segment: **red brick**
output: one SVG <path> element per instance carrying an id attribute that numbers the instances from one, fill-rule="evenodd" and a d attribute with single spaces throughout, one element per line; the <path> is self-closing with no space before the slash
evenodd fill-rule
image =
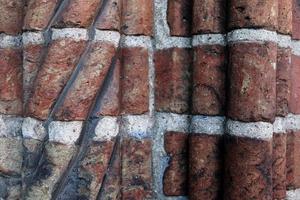
<path id="1" fill-rule="evenodd" d="M 46 0 L 29 0 L 28 4 L 24 21 L 24 26 L 23 28 L 27 30 L 42 30 L 46 28 L 50 21 L 52 16 L 54 15 L 55 8 L 58 6 L 58 0 L 50 0 L 44 1 Z"/>
<path id="2" fill-rule="evenodd" d="M 265 1 L 257 0 L 230 0 L 229 3 L 230 6 L 229 26 L 230 29 L 239 28 L 264 28 L 272 30 L 276 30 L 277 26 L 278 6 L 277 1 L 271 0 L 263 0 Z"/>
<path id="3" fill-rule="evenodd" d="M 243 121 L 274 121 L 276 109 L 276 59 L 277 49 L 276 44 L 268 42 L 264 43 L 238 43 L 230 45 L 229 60 L 229 73 L 230 87 L 228 107 L 228 115 L 233 119 Z"/>
<path id="4" fill-rule="evenodd" d="M 290 111 L 295 114 L 300 114 L 300 84 L 299 80 L 300 72 L 300 56 L 292 55 L 292 61 L 291 74 L 290 78 L 291 80 L 291 88 L 290 107 Z"/>
<path id="5" fill-rule="evenodd" d="M 108 2 L 104 10 L 103 9 L 103 14 L 101 14 L 96 23 L 96 27 L 97 29 L 106 30 L 116 30 L 116 31 L 120 30 L 121 16 L 121 0 L 108 0 Z"/>
<path id="6" fill-rule="evenodd" d="M 190 35 L 192 16 L 192 1 L 188 0 L 168 0 L 167 20 L 170 30 L 170 34 L 173 36 L 188 36 Z"/>
<path id="7" fill-rule="evenodd" d="M 218 136 L 201 134 L 192 134 L 189 139 L 189 199 L 193 200 L 212 199 L 221 199 L 220 195 L 222 179 L 222 158 L 221 154 L 222 148 L 222 137 Z"/>
<path id="8" fill-rule="evenodd" d="M 97 11 L 100 6 L 101 0 L 88 0 L 90 1 L 82 0 L 72 0 L 64 11 L 62 15 L 60 20 L 57 25 L 59 27 L 82 27 L 86 28 L 90 26 L 97 15 Z"/>
<path id="9" fill-rule="evenodd" d="M 286 193 L 286 137 L 287 139 L 286 134 L 274 134 L 273 137 L 273 150 L 272 154 L 273 164 L 272 169 L 273 195 L 273 199 L 285 199 Z"/>
<path id="10" fill-rule="evenodd" d="M 225 12 L 226 8 L 226 1 L 228 0 L 193 0 L 193 22 L 192 26 L 193 26 L 192 30 L 193 34 L 210 33 L 223 33 L 225 30 L 225 23 L 226 17 Z"/>
<path id="11" fill-rule="evenodd" d="M 150 199 L 152 196 L 152 165 L 151 161 L 152 157 L 151 155 L 152 143 L 150 139 L 139 140 L 131 138 L 124 138 L 122 142 L 122 200 L 143 199 Z"/>
<path id="12" fill-rule="evenodd" d="M 291 84 L 291 49 L 282 48 L 278 48 L 277 55 L 276 87 L 276 107 L 276 112 L 277 116 L 286 116 L 289 112 L 289 108 Z"/>
<path id="13" fill-rule="evenodd" d="M 115 48 L 112 44 L 108 43 L 101 42 L 97 42 L 92 45 L 89 53 L 86 59 L 86 62 L 83 67 L 69 91 L 65 99 L 63 104 L 56 115 L 59 120 L 85 120 L 90 110 L 90 106 L 91 106 L 98 92 L 101 87 L 109 69 L 111 62 L 112 58 L 115 53 Z"/>
<path id="14" fill-rule="evenodd" d="M 192 107 L 193 105 L 192 112 L 194 114 L 209 115 L 223 115 L 225 107 L 225 82 L 226 78 L 225 55 L 225 50 L 223 46 L 217 45 L 208 45 L 204 46 L 194 47 L 193 77 L 193 84 Z"/>
<path id="15" fill-rule="evenodd" d="M 9 48 L 5 49 L 0 49 L 0 106 L 0 113 L 5 114 L 15 115 L 22 114 L 22 51 L 19 49 L 12 49 Z"/>
<path id="16" fill-rule="evenodd" d="M 164 142 L 165 150 L 170 158 L 169 165 L 166 169 L 163 179 L 163 186 L 164 194 L 168 196 L 182 196 L 187 194 L 187 186 L 188 184 L 187 179 L 187 175 L 188 161 L 187 163 L 188 155 L 188 134 L 184 133 L 176 132 L 167 132 L 165 135 Z"/>
<path id="17" fill-rule="evenodd" d="M 24 0 L 0 0 L 0 33 L 3 32 L 7 34 L 14 35 L 16 35 L 21 32 L 22 28 L 23 20 L 23 16 Z"/>
<path id="18" fill-rule="evenodd" d="M 300 131 L 292 131 L 287 134 L 287 148 L 286 153 L 287 151 L 286 157 L 287 175 L 286 179 L 287 183 L 287 189 L 295 189 L 300 188 L 300 150 L 299 145 L 300 147 Z"/>
<path id="19" fill-rule="evenodd" d="M 46 119 L 50 112 L 50 110 L 69 78 L 78 61 L 79 61 L 80 56 L 84 49 L 85 45 L 85 41 L 79 41 L 77 42 L 71 39 L 64 39 L 62 40 L 57 40 L 53 41 L 49 47 L 49 50 L 45 61 L 37 76 L 34 92 L 32 98 L 30 98 L 28 108 L 29 115 L 35 117 L 39 119 Z"/>
<path id="20" fill-rule="evenodd" d="M 168 112 L 180 113 L 184 113 L 188 112 L 189 108 L 190 92 L 190 78 L 191 80 L 190 68 L 192 60 L 192 57 L 189 49 L 173 48 L 164 50 L 160 50 L 155 53 L 155 57 L 156 79 L 155 83 L 156 91 L 155 95 L 156 101 L 156 107 L 157 111 Z"/>
<path id="21" fill-rule="evenodd" d="M 300 4 L 298 0 L 292 0 L 293 2 L 292 20 L 292 37 L 295 39 L 300 39 Z"/>
<path id="22" fill-rule="evenodd" d="M 294 0 L 278 0 L 278 27 L 277 31 L 284 34 L 291 34 L 292 32 L 292 1 Z"/>
<path id="23" fill-rule="evenodd" d="M 123 16 L 122 21 L 122 32 L 127 35 L 152 35 L 153 17 L 153 0 L 123 0 L 122 9 Z"/>
<path id="24" fill-rule="evenodd" d="M 32 44 L 24 47 L 23 56 L 23 84 L 23 89 L 24 97 L 23 95 L 24 101 L 23 99 L 24 109 L 28 108 L 27 107 L 28 100 L 32 95 L 34 87 L 34 82 L 38 72 L 39 67 L 41 63 L 42 55 L 44 50 L 43 45 L 36 45 Z M 26 110 L 23 111 L 26 112 Z"/>
<path id="25" fill-rule="evenodd" d="M 234 136 L 229 136 L 225 142 L 225 160 L 224 183 L 224 200 L 258 199 L 265 200 L 272 200 L 272 141 L 256 140 L 258 139 L 236 137 Z"/>
<path id="26" fill-rule="evenodd" d="M 122 49 L 122 59 L 121 82 L 121 106 L 122 104 L 121 112 L 124 114 L 140 114 L 144 113 L 148 111 L 149 99 L 148 70 L 149 66 L 148 61 L 148 50 L 144 48 L 140 47 L 136 47 L 134 48 L 126 48 Z"/>
<path id="27" fill-rule="evenodd" d="M 100 105 L 99 111 L 97 113 L 98 116 L 103 115 L 115 116 L 119 115 L 120 111 L 120 71 L 121 69 L 120 62 L 121 61 L 117 60 L 115 68 L 113 74 L 112 80 L 111 80 L 107 90 Z"/>
<path id="28" fill-rule="evenodd" d="M 90 145 L 89 150 L 87 154 L 82 162 L 79 173 L 79 176 L 81 179 L 90 180 L 90 183 L 87 188 L 90 192 L 88 199 L 91 199 L 96 200 L 99 192 L 99 190 L 102 184 L 103 178 L 107 170 L 110 159 L 110 158 L 112 154 L 114 143 L 113 141 L 107 141 L 103 142 L 94 142 Z M 79 194 L 81 193 L 82 196 L 86 195 L 86 190 L 82 189 L 80 190 L 79 188 Z"/>

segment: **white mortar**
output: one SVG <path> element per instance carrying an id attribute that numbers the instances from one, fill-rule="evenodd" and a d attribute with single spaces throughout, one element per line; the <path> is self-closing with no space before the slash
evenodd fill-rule
<path id="1" fill-rule="evenodd" d="M 47 133 L 46 130 L 43 125 L 43 121 L 38 120 L 33 118 L 27 117 L 26 119 L 25 117 L 22 126 L 22 130 L 23 138 L 30 139 L 34 139 L 38 140 L 43 141 Z"/>
<path id="2" fill-rule="evenodd" d="M 217 117 L 211 116 L 204 116 L 198 115 L 192 117 L 191 126 L 191 132 L 194 133 L 204 134 L 215 135 L 220 135 L 224 134 L 224 127 L 225 117 L 215 116 Z"/>
<path id="3" fill-rule="evenodd" d="M 96 41 L 100 41 L 112 43 L 115 47 L 117 47 L 120 39 L 120 33 L 116 31 L 110 31 L 96 30 L 95 35 L 94 41 L 95 40 Z"/>
<path id="4" fill-rule="evenodd" d="M 193 46 L 208 45 L 220 45 L 225 46 L 226 44 L 226 35 L 222 34 L 204 34 L 202 35 L 195 35 L 193 36 L 192 45 Z"/>
<path id="5" fill-rule="evenodd" d="M 276 133 L 286 133 L 286 119 L 281 117 L 276 117 L 276 118 L 273 124 L 273 132 Z"/>
<path id="6" fill-rule="evenodd" d="M 300 41 L 293 40 L 292 43 L 292 53 L 295 55 L 300 56 Z"/>
<path id="7" fill-rule="evenodd" d="M 152 46 L 151 41 L 151 37 L 149 36 L 124 36 L 123 39 L 122 43 L 122 47 L 138 47 L 151 48 Z"/>
<path id="8" fill-rule="evenodd" d="M 95 141 L 106 141 L 110 140 L 114 138 L 118 135 L 119 131 L 119 125 L 117 117 L 111 117 L 107 116 L 109 117 L 101 117 L 95 129 L 95 137 L 92 139 Z"/>
<path id="9" fill-rule="evenodd" d="M 263 122 L 249 122 L 251 123 L 242 122 L 238 121 L 228 120 L 226 126 L 226 132 L 231 135 L 240 137 L 244 137 L 260 139 L 265 140 L 271 139 L 273 135 L 273 126 L 271 123 Z"/>
<path id="10" fill-rule="evenodd" d="M 286 130 L 296 130 L 294 131 L 300 130 L 300 115 L 288 114 L 290 115 L 286 116 Z"/>
<path id="11" fill-rule="evenodd" d="M 76 142 L 80 135 L 82 129 L 83 123 L 84 122 L 78 121 L 64 122 L 58 121 L 54 121 L 49 124 L 49 141 L 52 142 L 56 142 L 68 145 L 72 145 Z"/>
<path id="12" fill-rule="evenodd" d="M 0 115 L 0 137 L 21 137 L 21 132 L 23 119 L 20 117 L 11 116 L 5 115 Z"/>
<path id="13" fill-rule="evenodd" d="M 70 38 L 68 39 L 73 39 L 75 41 L 80 41 L 84 40 L 85 42 L 89 38 L 87 29 L 79 28 L 66 28 L 62 29 L 52 29 L 52 40 L 63 39 Z"/>
<path id="14" fill-rule="evenodd" d="M 297 190 L 288 190 L 286 194 L 286 200 L 300 200 L 300 189 L 295 189 Z"/>
<path id="15" fill-rule="evenodd" d="M 36 44 L 43 44 L 45 42 L 44 37 L 42 32 L 24 32 L 22 35 L 22 41 L 24 46 L 32 44 L 38 45 Z"/>
<path id="16" fill-rule="evenodd" d="M 0 36 L 0 48 L 17 48 L 21 47 L 22 42 L 21 41 L 22 37 L 20 36 L 13 36 L 7 35 L 3 33 L 1 33 Z"/>
<path id="17" fill-rule="evenodd" d="M 259 41 L 264 42 L 273 42 L 277 43 L 277 34 L 276 32 L 262 29 L 238 29 L 232 31 L 227 34 L 227 40 L 229 43 L 240 42 L 255 42 Z"/>
<path id="18" fill-rule="evenodd" d="M 126 116 L 122 116 L 121 129 L 122 133 L 124 133 L 124 134 L 135 138 L 142 139 L 150 136 L 151 134 L 151 130 L 153 126 L 153 122 L 152 118 L 148 115 L 128 115 Z"/>

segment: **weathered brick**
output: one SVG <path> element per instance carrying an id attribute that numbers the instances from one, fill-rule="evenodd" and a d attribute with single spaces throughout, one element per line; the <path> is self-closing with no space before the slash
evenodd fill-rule
<path id="1" fill-rule="evenodd" d="M 165 135 L 164 142 L 165 150 L 170 158 L 169 165 L 166 169 L 163 180 L 163 186 L 164 194 L 168 196 L 182 196 L 187 194 L 187 189 L 188 181 L 187 183 L 188 161 L 187 163 L 188 155 L 188 134 L 184 133 L 176 132 L 167 132 Z"/>
<path id="2" fill-rule="evenodd" d="M 107 4 L 103 12 L 99 17 L 96 22 L 96 28 L 102 30 L 116 30 L 116 31 L 120 30 L 121 20 L 121 0 L 108 0 Z"/>
<path id="3" fill-rule="evenodd" d="M 44 49 L 43 45 L 39 45 L 31 44 L 32 45 L 28 45 L 24 46 L 23 55 L 23 98 L 24 112 L 26 113 L 27 106 L 28 100 L 31 96 L 33 92 L 34 84 L 35 79 L 37 75 L 39 67 L 42 61 L 42 57 Z"/>
<path id="4" fill-rule="evenodd" d="M 226 78 L 225 55 L 225 47 L 218 45 L 207 45 L 203 46 L 194 47 L 193 77 L 193 84 L 192 107 L 192 114 L 211 115 L 223 115 L 225 108 L 225 82 Z"/>
<path id="5" fill-rule="evenodd" d="M 156 107 L 157 111 L 170 112 L 181 113 L 185 113 L 189 111 L 189 102 L 191 95 L 190 88 L 191 76 L 190 72 L 191 64 L 192 57 L 189 49 L 171 48 L 172 49 L 160 50 L 155 53 L 155 57 L 156 79 L 155 84 L 156 90 L 155 94 L 156 102 Z"/>
<path id="6" fill-rule="evenodd" d="M 278 0 L 278 27 L 277 31 L 284 34 L 291 34 L 292 32 L 292 1 L 294 0 Z"/>
<path id="7" fill-rule="evenodd" d="M 148 71 L 149 67 L 148 60 L 148 50 L 144 48 L 140 47 L 136 47 L 132 48 L 122 48 L 122 61 L 121 80 L 120 84 L 121 88 L 121 112 L 125 114 L 140 114 L 144 113 L 148 111 L 149 99 Z"/>
<path id="8" fill-rule="evenodd" d="M 168 0 L 167 20 L 170 30 L 170 34 L 173 36 L 189 36 L 191 31 L 192 13 L 192 1 L 188 0 Z"/>
<path id="9" fill-rule="evenodd" d="M 98 92 L 101 87 L 109 69 L 111 62 L 112 58 L 115 53 L 115 48 L 112 44 L 103 42 L 95 42 L 91 47 L 90 51 L 86 57 L 86 61 L 84 65 L 72 86 L 68 92 L 63 104 L 58 111 L 59 112 L 55 115 L 57 119 L 62 120 L 85 120 L 90 110 L 90 106 L 91 106 Z"/>
<path id="10" fill-rule="evenodd" d="M 223 196 L 224 200 L 256 199 L 272 200 L 272 141 L 252 139 L 253 138 L 245 138 L 233 136 L 228 136 L 225 142 L 225 160 L 224 183 L 224 194 Z"/>
<path id="11" fill-rule="evenodd" d="M 300 84 L 299 80 L 300 72 L 300 56 L 294 55 L 292 55 L 292 59 L 291 74 L 290 78 L 291 82 L 291 87 L 290 106 L 290 112 L 294 113 L 295 114 L 300 114 Z"/>
<path id="12" fill-rule="evenodd" d="M 225 25 L 226 17 L 225 12 L 226 8 L 226 1 L 228 0 L 193 0 L 193 19 L 192 30 L 193 34 L 210 33 L 223 33 L 225 30 Z"/>
<path id="13" fill-rule="evenodd" d="M 288 114 L 289 110 L 290 95 L 292 94 L 290 93 L 291 87 L 291 49 L 282 48 L 278 48 L 277 54 L 276 85 L 276 112 L 277 116 L 285 116 Z"/>
<path id="14" fill-rule="evenodd" d="M 46 28 L 55 12 L 55 9 L 58 5 L 59 0 L 46 0 L 48 1 L 42 0 L 29 0 L 28 2 L 28 6 L 27 6 L 23 29 L 28 30 L 42 30 Z"/>
<path id="15" fill-rule="evenodd" d="M 122 16 L 123 14 L 122 23 L 122 32 L 127 35 L 152 35 L 153 17 L 153 0 L 123 0 L 122 9 Z"/>
<path id="16" fill-rule="evenodd" d="M 0 49 L 0 106 L 0 113 L 13 115 L 22 114 L 22 57 L 22 53 L 21 49 L 6 48 L 4 49 Z"/>
<path id="17" fill-rule="evenodd" d="M 61 18 L 57 24 L 56 26 L 61 27 L 82 27 L 86 28 L 90 26 L 97 15 L 97 11 L 100 6 L 101 0 L 88 0 L 90 1 L 82 0 L 72 0 L 62 14 Z"/>
<path id="18" fill-rule="evenodd" d="M 16 35 L 21 32 L 22 28 L 23 20 L 23 16 L 24 0 L 0 0 L 0 33 L 3 32 L 10 35 Z"/>
<path id="19" fill-rule="evenodd" d="M 122 186 L 122 200 L 141 199 L 148 199 L 152 197 L 152 176 L 151 149 L 152 143 L 150 139 L 139 140 L 131 138 L 124 138 L 122 142 Z"/>
<path id="20" fill-rule="evenodd" d="M 273 135 L 273 148 L 272 157 L 273 161 L 272 170 L 272 175 L 273 195 L 273 199 L 285 199 L 286 193 L 286 137 L 287 139 L 286 134 L 278 133 Z"/>
<path id="21" fill-rule="evenodd" d="M 222 137 L 216 135 L 196 134 L 192 134 L 189 139 L 189 197 L 191 200 L 212 199 L 219 199 L 222 197 L 220 195 L 222 183 L 222 167 L 223 162 L 222 157 Z"/>
<path id="22" fill-rule="evenodd" d="M 277 1 L 271 0 L 263 0 L 265 1 L 257 0 L 250 0 L 252 1 L 244 0 L 230 0 L 229 3 L 230 7 L 229 24 L 229 29 L 242 28 L 264 28 L 272 30 L 276 30 L 277 26 L 278 6 Z"/>
<path id="23" fill-rule="evenodd" d="M 229 55 L 229 73 L 230 86 L 228 107 L 228 115 L 233 119 L 243 121 L 274 121 L 276 110 L 276 59 L 277 49 L 276 44 L 269 42 L 264 43 L 235 43 L 230 46 Z"/>
<path id="24" fill-rule="evenodd" d="M 111 80 L 107 90 L 100 105 L 99 111 L 97 112 L 97 116 L 106 115 L 112 116 L 116 116 L 119 115 L 120 111 L 120 72 L 121 68 L 120 61 L 119 58 L 116 62 L 116 65 L 113 73 L 112 80 Z"/>
<path id="25" fill-rule="evenodd" d="M 300 188 L 300 151 L 299 147 L 300 143 L 300 132 L 298 131 L 290 131 L 287 135 L 287 140 L 286 159 L 287 174 L 286 178 L 287 184 L 287 189 L 295 189 Z"/>
<path id="26" fill-rule="evenodd" d="M 33 96 L 29 99 L 28 110 L 30 116 L 33 116 L 39 119 L 46 119 L 50 111 L 50 110 L 62 89 L 68 80 L 82 53 L 85 45 L 85 41 L 75 41 L 71 39 L 60 39 L 52 42 L 50 46 L 44 63 L 42 67 L 37 76 Z"/>
<path id="27" fill-rule="evenodd" d="M 300 39 L 300 4 L 298 0 L 292 0 L 293 2 L 292 1 L 293 6 L 292 15 L 292 37 L 295 39 Z"/>

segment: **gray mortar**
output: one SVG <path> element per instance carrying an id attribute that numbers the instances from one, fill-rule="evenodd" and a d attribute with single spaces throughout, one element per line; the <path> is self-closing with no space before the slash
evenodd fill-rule
<path id="1" fill-rule="evenodd" d="M 220 135 L 224 134 L 225 117 L 217 116 L 209 116 L 195 115 L 197 116 L 192 116 L 191 125 L 190 129 L 192 133 L 206 134 L 213 135 Z"/>
<path id="2" fill-rule="evenodd" d="M 276 118 L 273 124 L 273 132 L 279 134 L 279 133 L 281 134 L 285 134 L 286 132 L 286 118 L 280 117 L 276 117 Z"/>
<path id="3" fill-rule="evenodd" d="M 300 189 L 295 189 L 297 190 L 288 190 L 286 194 L 286 200 L 300 200 Z"/>
<path id="4" fill-rule="evenodd" d="M 257 41 L 264 42 L 272 42 L 277 43 L 277 33 L 273 31 L 270 31 L 262 29 L 239 29 L 231 31 L 227 35 L 227 39 L 228 43 L 243 42 L 259 42 Z"/>
<path id="5" fill-rule="evenodd" d="M 118 44 L 120 39 L 120 33 L 116 31 L 110 31 L 96 30 L 95 32 L 95 36 L 94 41 L 99 41 L 108 42 L 112 43 L 116 48 Z"/>
<path id="6" fill-rule="evenodd" d="M 286 116 L 285 121 L 286 130 L 293 130 L 295 131 L 300 130 L 300 115 L 288 114 L 290 115 Z"/>
<path id="7" fill-rule="evenodd" d="M 225 46 L 226 44 L 226 34 L 203 34 L 199 35 L 195 35 L 193 36 L 192 45 L 193 47 L 203 45 L 220 45 Z"/>
<path id="8" fill-rule="evenodd" d="M 12 116 L 6 115 L 0 115 L 0 137 L 14 137 L 21 138 L 22 134 L 22 126 L 23 118 L 19 117 Z"/>
<path id="9" fill-rule="evenodd" d="M 292 53 L 295 55 L 300 56 L 300 41 L 293 40 L 292 43 Z"/>
<path id="10" fill-rule="evenodd" d="M 22 40 L 23 46 L 29 45 L 31 44 L 35 45 L 44 44 L 45 41 L 44 36 L 42 32 L 24 32 L 22 35 Z"/>
<path id="11" fill-rule="evenodd" d="M 24 120 L 22 124 L 22 134 L 24 139 L 33 139 L 41 141 L 43 141 L 47 133 L 44 126 L 43 125 L 43 121 L 38 120 L 33 118 L 27 117 L 28 118 L 24 118 Z"/>
<path id="12" fill-rule="evenodd" d="M 19 36 L 13 36 L 7 35 L 3 33 L 1 33 L 0 36 L 0 48 L 20 48 L 22 45 L 22 36 L 18 35 Z"/>

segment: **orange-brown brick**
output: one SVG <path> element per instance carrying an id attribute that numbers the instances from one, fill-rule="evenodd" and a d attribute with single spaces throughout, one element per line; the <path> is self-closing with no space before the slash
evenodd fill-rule
<path id="1" fill-rule="evenodd" d="M 300 4 L 298 0 L 292 0 L 293 2 L 292 20 L 292 37 L 295 39 L 300 39 Z"/>
<path id="2" fill-rule="evenodd" d="M 153 0 L 123 0 L 122 15 L 123 15 L 122 22 L 122 32 L 127 35 L 152 35 L 153 17 Z"/>
<path id="3" fill-rule="evenodd" d="M 125 114 L 140 114 L 144 113 L 148 111 L 149 103 L 149 95 L 148 72 L 149 67 L 148 60 L 148 50 L 144 48 L 140 47 L 135 47 L 131 48 L 122 48 L 122 61 L 121 80 L 120 84 L 121 88 L 121 112 Z"/>
<path id="4" fill-rule="evenodd" d="M 108 2 L 103 12 L 99 17 L 96 22 L 96 27 L 97 29 L 106 30 L 120 30 L 121 16 L 121 0 L 108 0 Z"/>
<path id="5" fill-rule="evenodd" d="M 276 30 L 277 26 L 278 6 L 277 1 L 271 0 L 250 0 L 252 1 L 246 0 L 229 0 L 229 6 L 230 4 L 229 13 L 230 11 L 229 18 L 229 29 L 242 28 L 264 28 L 272 30 Z"/>
<path id="6" fill-rule="evenodd" d="M 287 135 L 287 148 L 286 153 L 287 151 L 286 158 L 287 174 L 286 178 L 287 184 L 287 189 L 295 189 L 300 188 L 300 147 L 299 149 L 300 143 L 300 131 L 290 131 Z"/>
<path id="7" fill-rule="evenodd" d="M 226 17 L 225 13 L 226 7 L 226 1 L 229 1 L 227 0 L 193 0 L 193 17 L 192 30 L 193 34 L 210 33 L 221 33 L 225 31 L 225 24 Z"/>
<path id="8" fill-rule="evenodd" d="M 278 0 L 278 27 L 277 31 L 284 34 L 291 34 L 292 32 L 292 4 L 293 0 Z"/>
<path id="9" fill-rule="evenodd" d="M 46 0 L 48 1 L 42 0 L 29 0 L 24 21 L 24 27 L 22 27 L 26 30 L 41 30 L 45 28 L 49 23 L 51 19 L 54 14 L 55 9 L 58 5 L 58 0 Z"/>
<path id="10" fill-rule="evenodd" d="M 0 33 L 3 32 L 10 35 L 16 35 L 21 32 L 22 29 L 24 8 L 24 0 L 0 0 Z"/>
<path id="11" fill-rule="evenodd" d="M 0 114 L 18 115 L 22 114 L 22 49 L 4 48 L 6 49 L 0 49 L 0 106 Z"/>
<path id="12" fill-rule="evenodd" d="M 170 30 L 170 34 L 173 36 L 189 36 L 190 34 L 192 18 L 192 1 L 188 0 L 168 0 L 168 6 L 167 17 L 168 23 Z"/>
<path id="13" fill-rule="evenodd" d="M 160 50 L 155 53 L 155 58 L 156 78 L 155 85 L 156 89 L 155 93 L 156 103 L 156 107 L 157 111 L 168 112 L 181 113 L 185 113 L 189 111 L 189 101 L 191 97 L 190 84 L 191 80 L 191 76 L 190 72 L 192 57 L 189 49 L 175 48 L 169 48 L 171 49 Z"/>
<path id="14" fill-rule="evenodd" d="M 277 49 L 276 44 L 268 42 L 263 43 L 235 43 L 230 46 L 229 55 L 229 74 L 230 85 L 228 106 L 228 116 L 236 120 L 252 122 L 255 121 L 272 121 L 275 119 L 276 107 L 276 61 Z"/>
<path id="15" fill-rule="evenodd" d="M 85 45 L 85 41 L 75 41 L 71 39 L 60 39 L 52 42 L 49 48 L 48 54 L 42 67 L 37 76 L 36 82 L 32 98 L 30 98 L 28 108 L 28 112 L 30 116 L 33 116 L 39 119 L 46 119 L 50 112 L 51 108 L 68 80 L 73 70 L 78 62 L 81 55 L 84 49 Z"/>
<path id="16" fill-rule="evenodd" d="M 290 107 L 290 111 L 295 114 L 300 114 L 300 84 L 299 80 L 300 72 L 300 56 L 294 55 L 292 55 L 292 59 L 291 74 L 290 78 L 291 80 L 291 88 Z"/>
<path id="17" fill-rule="evenodd" d="M 192 114 L 211 115 L 223 115 L 225 108 L 225 81 L 226 77 L 225 56 L 225 47 L 218 45 L 206 45 L 202 46 L 194 47 L 193 77 Z"/>

